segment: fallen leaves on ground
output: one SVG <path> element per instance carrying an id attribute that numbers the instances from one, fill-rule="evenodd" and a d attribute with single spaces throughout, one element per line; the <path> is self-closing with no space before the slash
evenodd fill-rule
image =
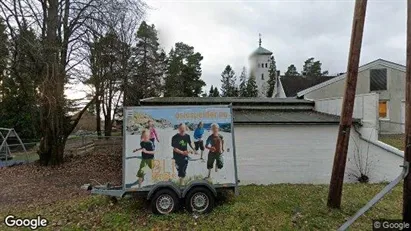
<path id="1" fill-rule="evenodd" d="M 1 192 L 0 197 L 0 220 L 9 214 L 27 218 L 35 218 L 38 214 L 50 221 L 49 225 L 45 230 L 335 230 L 383 188 L 385 184 L 344 184 L 342 210 L 328 209 L 326 205 L 328 190 L 328 185 L 298 185 L 284 184 L 263 186 L 253 185 L 239 187 L 240 195 L 234 198 L 230 195 L 217 206 L 212 213 L 205 215 L 193 215 L 182 211 L 166 216 L 157 216 L 150 213 L 145 199 L 124 198 L 113 204 L 109 198 L 103 196 L 91 195 L 79 187 L 86 183 L 93 183 L 92 178 L 102 184 L 109 182 L 116 184 L 121 184 L 122 169 L 121 155 L 119 151 L 100 150 L 90 154 L 68 158 L 64 165 L 56 167 L 41 167 L 36 164 L 32 164 L 0 169 Z M 402 185 L 399 185 L 373 208 L 352 225 L 352 230 L 372 230 L 372 219 L 401 219 Z M 5 229 L 4 224 L 0 223 L 0 230 Z"/>
<path id="2" fill-rule="evenodd" d="M 79 156 L 70 157 L 65 159 L 65 163 L 59 166 L 41 166 L 36 162 L 24 165 L 2 168 L 0 170 L 1 193 L 0 194 L 0 211 L 10 206 L 28 206 L 48 204 L 58 201 L 80 197 L 89 196 L 88 192 L 80 188 L 82 184 L 91 183 L 94 185 L 98 183 L 103 184 L 109 182 L 115 185 L 121 184 L 122 169 L 121 148 L 120 150 L 108 149 L 106 151 L 100 150 Z"/>

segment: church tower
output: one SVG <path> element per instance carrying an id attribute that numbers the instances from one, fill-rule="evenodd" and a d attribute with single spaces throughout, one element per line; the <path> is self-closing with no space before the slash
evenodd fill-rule
<path id="1" fill-rule="evenodd" d="M 273 53 L 270 51 L 266 49 L 261 46 L 262 41 L 261 38 L 261 34 L 259 34 L 259 47 L 251 54 L 249 58 L 250 68 L 250 72 L 255 78 L 259 93 L 259 97 L 266 97 L 265 91 L 266 92 L 268 88 L 269 72 L 270 63 L 270 58 Z"/>

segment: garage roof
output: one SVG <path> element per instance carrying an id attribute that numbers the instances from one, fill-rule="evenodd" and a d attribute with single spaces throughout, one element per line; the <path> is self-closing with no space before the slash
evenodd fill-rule
<path id="1" fill-rule="evenodd" d="M 267 110 L 234 110 L 234 122 L 244 124 L 307 124 L 330 124 L 339 123 L 339 118 L 340 117 L 321 113 L 313 111 L 289 111 Z"/>
<path id="2" fill-rule="evenodd" d="M 156 97 L 152 98 L 148 98 L 140 100 L 140 104 L 158 104 L 181 105 L 197 105 L 202 104 L 206 105 L 215 104 L 223 104 L 244 105 L 253 105 L 257 104 L 262 105 L 309 105 L 313 106 L 314 102 L 313 101 L 291 98 L 268 98 L 246 97 Z"/>
<path id="3" fill-rule="evenodd" d="M 148 98 L 140 101 L 140 106 L 150 106 L 195 105 L 204 105 L 233 104 L 234 121 L 235 123 L 248 124 L 331 124 L 339 124 L 339 117 L 314 111 L 314 102 L 306 100 L 291 98 L 280 99 L 278 98 L 250 98 L 228 97 L 159 97 L 157 98 Z"/>

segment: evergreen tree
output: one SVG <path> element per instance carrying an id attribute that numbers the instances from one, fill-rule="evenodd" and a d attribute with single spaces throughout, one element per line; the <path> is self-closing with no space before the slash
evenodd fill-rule
<path id="1" fill-rule="evenodd" d="M 321 65 L 322 67 L 322 63 L 319 61 L 314 61 L 316 60 L 312 57 L 311 57 L 304 62 L 303 69 L 303 73 L 305 73 L 305 76 L 323 76 L 328 75 L 328 71 L 326 71 L 322 72 Z"/>
<path id="2" fill-rule="evenodd" d="M 285 76 L 298 76 L 300 75 L 297 70 L 294 64 L 291 64 L 287 69 L 287 70 L 284 75 Z"/>
<path id="3" fill-rule="evenodd" d="M 240 76 L 239 93 L 238 95 L 241 97 L 246 97 L 247 93 L 247 76 L 246 69 L 244 66 Z"/>
<path id="4" fill-rule="evenodd" d="M 248 80 L 247 85 L 247 92 L 246 97 L 258 97 L 258 88 L 256 82 L 255 77 L 252 73 Z"/>
<path id="5" fill-rule="evenodd" d="M 9 40 L 5 34 L 4 26 L 0 21 L 0 77 L 0 100 L 1 104 L 0 111 L 0 127 L 12 127 L 16 129 L 21 137 L 35 139 L 39 137 L 39 131 L 40 117 L 38 103 L 38 91 L 41 83 L 40 78 L 40 71 L 41 61 L 36 59 L 31 54 L 40 52 L 40 41 L 37 37 L 32 29 L 24 27 Z"/>
<path id="6" fill-rule="evenodd" d="M 201 94 L 203 85 L 205 87 L 205 82 L 201 78 L 202 71 L 201 68 L 201 62 L 203 58 L 200 53 L 194 51 L 194 47 L 188 45 L 181 42 L 175 43 L 175 48 L 172 48 L 169 54 L 169 59 L 167 67 L 167 71 L 165 81 L 164 92 L 164 96 L 169 97 L 197 97 Z"/>
<path id="7" fill-rule="evenodd" d="M 267 81 L 268 85 L 268 90 L 267 88 L 266 96 L 270 98 L 273 97 L 275 97 L 275 95 L 273 95 L 275 92 L 276 83 L 277 79 L 277 74 L 276 63 L 273 55 L 270 59 L 270 64 L 268 72 L 269 72 L 269 80 Z"/>
<path id="8" fill-rule="evenodd" d="M 0 16 L 0 102 L 2 101 L 1 99 L 4 98 L 5 90 L 4 82 L 6 77 L 7 77 L 6 73 L 7 65 L 9 58 L 9 45 L 8 37 L 6 33 L 6 26 L 3 20 Z"/>
<path id="9" fill-rule="evenodd" d="M 124 89 L 122 83 L 128 73 L 128 61 L 130 58 L 130 49 L 129 45 L 121 41 L 115 32 L 111 31 L 102 37 L 97 39 L 92 45 L 90 59 L 92 75 L 86 83 L 90 84 L 94 87 L 96 99 L 95 102 L 97 133 L 100 137 L 101 133 L 101 119 L 100 115 L 103 114 L 104 118 L 104 132 L 105 136 L 111 136 L 112 128 L 114 121 L 114 117 L 117 113 L 119 109 L 120 98 L 119 95 L 123 94 Z M 132 86 L 137 85 L 139 79 L 131 78 L 130 81 Z M 127 99 L 128 102 L 133 102 L 130 96 Z M 138 95 L 138 87 L 135 92 L 132 93 Z M 136 63 L 137 68 L 140 67 Z M 136 78 L 136 75 L 131 76 Z"/>
<path id="10" fill-rule="evenodd" d="M 208 97 L 214 97 L 214 88 L 212 84 L 211 87 L 209 91 Z"/>
<path id="11" fill-rule="evenodd" d="M 236 78 L 234 70 L 232 69 L 230 65 L 227 65 L 221 75 L 222 79 L 221 80 L 222 84 L 221 89 L 221 96 L 224 97 L 234 97 L 238 95 L 238 91 L 236 85 Z"/>
<path id="12" fill-rule="evenodd" d="M 220 95 L 219 91 L 217 87 L 215 87 L 213 93 L 213 97 L 220 97 Z"/>
<path id="13" fill-rule="evenodd" d="M 132 49 L 131 66 L 132 67 L 130 79 L 131 84 L 128 86 L 129 90 L 127 90 L 127 102 L 131 103 L 132 105 L 137 103 L 139 99 L 143 98 L 160 96 L 162 92 L 162 86 L 165 69 L 166 59 L 166 54 L 161 49 L 158 40 L 157 30 L 156 30 L 154 25 L 148 25 L 144 20 L 138 29 L 136 37 L 137 41 L 136 46 Z"/>
<path id="14" fill-rule="evenodd" d="M 18 48 L 18 52 L 12 51 L 8 64 L 9 69 L 7 75 L 19 81 L 15 83 L 17 91 L 24 93 L 28 96 L 32 96 L 33 91 L 37 96 L 33 104 L 28 98 L 22 97 L 26 102 L 28 106 L 34 106 L 39 109 L 40 119 L 31 124 L 40 126 L 37 130 L 41 137 L 38 147 L 39 163 L 43 165 L 59 165 L 63 163 L 66 143 L 69 136 L 75 128 L 83 114 L 96 98 L 94 96 L 73 118 L 69 113 L 70 104 L 65 93 L 68 84 L 72 83 L 72 79 L 83 80 L 84 74 L 88 72 L 85 67 L 84 60 L 88 58 L 88 50 L 85 46 L 90 46 L 95 40 L 93 35 L 102 35 L 110 31 L 114 31 L 122 37 L 122 41 L 126 40 L 129 32 L 134 30 L 133 26 L 144 13 L 145 8 L 141 1 L 68 1 L 59 0 L 37 1 L 17 1 L 13 1 L 2 0 L 0 4 L 1 14 L 7 21 L 8 28 L 7 33 L 12 40 L 17 41 L 17 35 L 22 35 L 26 31 L 30 31 L 29 27 L 33 27 L 32 32 L 34 38 L 26 37 L 18 43 L 14 44 L 10 50 L 19 47 L 25 47 L 29 49 Z M 29 112 L 28 108 L 20 107 L 20 111 Z M 0 115 L 0 121 L 4 121 L 4 117 Z M 118 84 L 122 87 L 123 81 Z M 20 130 L 15 127 L 17 131 L 21 134 Z"/>

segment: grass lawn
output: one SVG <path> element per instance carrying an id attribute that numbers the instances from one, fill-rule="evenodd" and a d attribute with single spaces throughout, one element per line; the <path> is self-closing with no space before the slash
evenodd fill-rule
<path id="1" fill-rule="evenodd" d="M 401 150 L 404 150 L 404 144 L 405 146 L 404 139 L 404 135 L 402 134 L 398 135 L 381 135 L 379 136 L 379 140 L 392 146 L 397 148 Z"/>
<path id="2" fill-rule="evenodd" d="M 11 208 L 0 212 L 1 221 L 8 214 L 13 214 L 22 217 L 34 217 L 38 214 L 49 220 L 51 224 L 47 229 L 52 230 L 58 229 L 67 230 L 203 230 L 335 230 L 385 186 L 381 184 L 346 184 L 344 188 L 342 210 L 334 210 L 326 208 L 328 185 L 296 185 L 280 184 L 282 185 L 258 186 L 240 186 L 240 197 L 231 197 L 217 206 L 211 214 L 196 217 L 185 212 L 181 212 L 167 216 L 157 216 L 150 213 L 147 209 L 143 199 L 122 199 L 116 204 L 111 203 L 105 196 L 92 196 L 74 199 L 40 207 Z M 375 207 L 353 225 L 351 230 L 372 230 L 372 219 L 401 219 L 402 187 L 398 186 Z M 0 230 L 5 229 L 4 224 L 0 224 Z"/>

